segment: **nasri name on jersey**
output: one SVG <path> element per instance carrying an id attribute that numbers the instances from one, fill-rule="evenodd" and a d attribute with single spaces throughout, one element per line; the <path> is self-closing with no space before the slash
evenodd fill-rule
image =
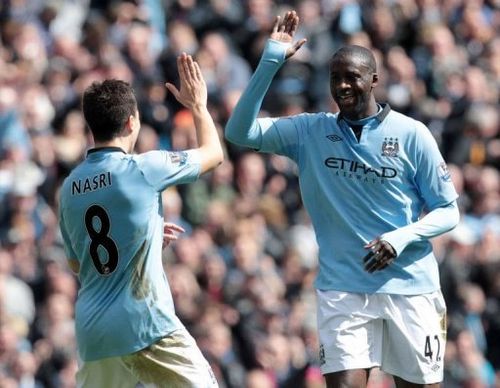
<path id="1" fill-rule="evenodd" d="M 84 194 L 90 192 L 102 189 L 108 187 L 112 185 L 111 174 L 110 172 L 104 172 L 84 179 L 80 179 L 72 181 L 71 185 L 71 189 L 72 195 Z"/>

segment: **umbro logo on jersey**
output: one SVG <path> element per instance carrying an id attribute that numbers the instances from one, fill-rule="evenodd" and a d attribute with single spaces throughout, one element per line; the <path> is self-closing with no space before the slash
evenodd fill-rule
<path id="1" fill-rule="evenodd" d="M 330 141 L 335 142 L 342 141 L 343 139 L 339 136 L 335 134 L 331 135 L 326 136 Z"/>

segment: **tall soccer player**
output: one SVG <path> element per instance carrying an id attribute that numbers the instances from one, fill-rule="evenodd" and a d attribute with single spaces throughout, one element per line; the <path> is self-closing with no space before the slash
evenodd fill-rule
<path id="1" fill-rule="evenodd" d="M 78 273 L 80 282 L 75 315 L 77 343 L 81 360 L 76 378 L 78 387 L 101 388 L 134 388 L 138 383 L 156 387 L 218 387 L 209 365 L 193 339 L 176 316 L 169 286 L 162 265 L 163 222 L 161 192 L 170 186 L 194 181 L 203 173 L 214 168 L 223 161 L 223 152 L 216 128 L 207 108 L 207 88 L 198 65 L 189 55 L 181 54 L 178 59 L 180 90 L 170 83 L 166 85 L 180 103 L 189 109 L 194 116 L 199 148 L 179 152 L 153 151 L 142 154 L 132 154 L 141 127 L 136 98 L 129 84 L 120 80 L 106 80 L 101 83 L 95 83 L 85 90 L 82 101 L 83 113 L 94 139 L 95 147 L 88 151 L 86 159 L 72 171 L 63 184 L 60 195 L 60 226 L 71 268 Z"/>
<path id="2" fill-rule="evenodd" d="M 282 64 L 305 43 L 305 39 L 293 41 L 299 21 L 297 14 L 291 10 L 282 19 L 278 17 L 257 69 L 231 115 L 224 134 L 231 142 L 263 152 L 285 155 L 297 163 L 303 202 L 312 220 L 319 246 L 319 272 L 315 282 L 318 304 L 317 312 L 321 365 L 328 387 L 366 387 L 371 368 L 377 367 L 394 376 L 397 387 L 437 387 L 443 376 L 443 364 L 446 336 L 445 304 L 440 289 L 438 268 L 429 239 L 451 230 L 458 222 L 457 195 L 435 140 L 424 124 L 392 110 L 390 106 L 376 101 L 373 92 L 378 80 L 375 58 L 369 49 L 358 46 L 344 46 L 332 55 L 330 67 L 330 91 L 341 112 L 306 113 L 288 117 L 257 118 L 265 93 Z"/>

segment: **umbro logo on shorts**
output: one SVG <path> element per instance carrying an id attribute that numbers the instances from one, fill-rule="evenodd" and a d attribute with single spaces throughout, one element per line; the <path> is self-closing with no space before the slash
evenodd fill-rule
<path id="1" fill-rule="evenodd" d="M 342 141 L 343 139 L 339 136 L 335 134 L 330 135 L 326 136 L 330 141 L 335 142 Z"/>

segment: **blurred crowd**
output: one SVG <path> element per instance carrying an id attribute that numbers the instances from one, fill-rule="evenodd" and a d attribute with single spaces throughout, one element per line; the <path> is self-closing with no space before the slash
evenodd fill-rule
<path id="1" fill-rule="evenodd" d="M 79 108 L 82 92 L 92 81 L 115 77 L 131 82 L 136 92 L 143 124 L 136 151 L 189 149 L 197 144 L 191 115 L 166 92 L 164 81 L 178 83 L 175 59 L 181 51 L 193 55 L 201 67 L 209 88 L 209 108 L 222 135 L 226 121 L 257 63 L 276 16 L 293 7 L 302 19 L 296 38 L 307 37 L 308 43 L 279 71 L 262 106 L 269 115 L 290 115 L 304 111 L 337 110 L 329 94 L 329 58 L 345 42 L 373 48 L 379 65 L 378 100 L 425 123 L 438 141 L 460 196 L 461 222 L 454 231 L 433 240 L 449 314 L 444 387 L 500 387 L 500 33 L 500 4 L 498 0 L 128 0 L 1 0 L 0 9 L 0 388 L 73 388 L 77 362 L 73 322 L 78 280 L 68 269 L 57 224 L 58 190 L 62 181 L 93 144 Z M 301 203 L 294 165 L 284 157 L 261 155 L 225 143 L 226 160 L 221 166 L 195 183 L 169 189 L 163 193 L 165 219 L 185 227 L 183 237 L 164 250 L 163 261 L 179 315 L 211 363 L 221 388 L 324 388 L 319 368 L 313 283 L 317 264 L 317 247 L 309 219 Z M 371 377 L 370 388 L 392 387 L 392 380 L 379 371 Z"/>

